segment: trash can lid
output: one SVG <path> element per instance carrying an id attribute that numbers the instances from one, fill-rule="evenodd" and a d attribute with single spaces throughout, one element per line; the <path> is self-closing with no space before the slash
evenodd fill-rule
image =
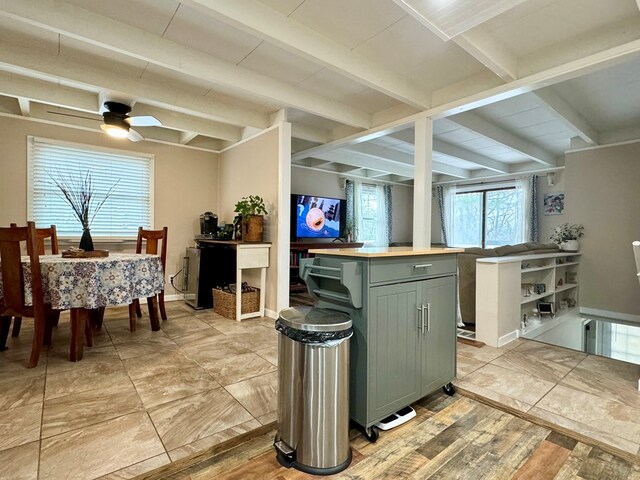
<path id="1" fill-rule="evenodd" d="M 345 330 L 352 326 L 352 322 L 349 316 L 345 313 L 337 311 L 312 307 L 294 307 L 281 310 L 279 316 L 279 320 L 285 325 L 292 328 L 305 331 L 329 332 Z"/>

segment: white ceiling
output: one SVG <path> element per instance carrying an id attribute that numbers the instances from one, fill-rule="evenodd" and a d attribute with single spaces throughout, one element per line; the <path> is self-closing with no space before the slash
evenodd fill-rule
<path id="1" fill-rule="evenodd" d="M 413 121 L 423 115 L 434 119 L 434 180 L 455 181 L 562 167 L 568 148 L 640 139 L 640 14 L 636 0 L 347 0 L 109 0 L 31 0 L 27 2 L 0 0 L 0 114 L 56 123 L 99 131 L 101 101 L 111 99 L 133 103 L 133 114 L 151 114 L 163 121 L 164 128 L 139 128 L 145 139 L 217 151 L 271 125 L 280 110 L 292 125 L 293 165 L 382 180 L 411 184 L 413 173 Z"/>

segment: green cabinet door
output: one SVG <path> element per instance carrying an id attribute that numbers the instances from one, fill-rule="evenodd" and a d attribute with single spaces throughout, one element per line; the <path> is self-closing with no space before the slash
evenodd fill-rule
<path id="1" fill-rule="evenodd" d="M 421 392 L 422 396 L 427 395 L 454 379 L 456 371 L 456 317 L 455 276 L 420 281 L 420 307 L 423 307 L 425 329 L 420 334 L 422 341 L 422 363 Z"/>
<path id="2" fill-rule="evenodd" d="M 418 302 L 421 281 L 370 288 L 369 307 L 368 357 L 369 365 L 369 420 L 381 419 L 415 401 L 421 397 L 421 341 L 418 328 Z"/>

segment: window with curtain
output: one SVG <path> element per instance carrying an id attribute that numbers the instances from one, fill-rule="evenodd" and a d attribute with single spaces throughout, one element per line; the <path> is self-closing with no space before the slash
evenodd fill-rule
<path id="1" fill-rule="evenodd" d="M 153 155 L 116 150 L 33 137 L 28 137 L 28 217 L 40 226 L 56 225 L 59 237 L 77 237 L 81 235 L 82 229 L 70 206 L 62 197 L 61 192 L 52 179 L 85 177 L 87 170 L 91 175 L 94 191 L 99 203 L 113 185 L 117 183 L 91 224 L 91 233 L 94 240 L 114 240 L 136 238 L 138 227 L 152 228 L 153 208 L 153 178 L 154 160 Z"/>
<path id="2" fill-rule="evenodd" d="M 354 203 L 354 217 L 356 228 L 356 241 L 360 242 L 364 242 L 365 246 L 388 246 L 390 239 L 390 224 L 391 220 L 387 205 L 390 201 L 390 192 L 385 192 L 385 188 L 381 185 L 375 185 L 355 182 Z"/>
<path id="3" fill-rule="evenodd" d="M 477 189 L 460 189 L 456 190 L 452 199 L 451 245 L 459 247 L 474 247 L 491 248 L 502 245 L 520 243 L 526 240 L 523 235 L 522 218 L 523 192 L 513 184 Z"/>

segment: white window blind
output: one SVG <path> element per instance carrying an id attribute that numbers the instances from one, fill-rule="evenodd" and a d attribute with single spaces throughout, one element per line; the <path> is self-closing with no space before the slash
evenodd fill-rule
<path id="1" fill-rule="evenodd" d="M 95 204 L 92 200 L 92 210 L 99 204 L 112 186 L 117 183 L 91 224 L 91 234 L 94 239 L 112 240 L 136 238 L 138 227 L 152 228 L 153 208 L 153 156 L 149 155 L 63 142 L 28 136 L 28 217 L 40 227 L 56 224 L 58 236 L 79 237 L 82 232 L 82 226 L 53 180 L 84 177 L 89 170 L 92 180 Z"/>

